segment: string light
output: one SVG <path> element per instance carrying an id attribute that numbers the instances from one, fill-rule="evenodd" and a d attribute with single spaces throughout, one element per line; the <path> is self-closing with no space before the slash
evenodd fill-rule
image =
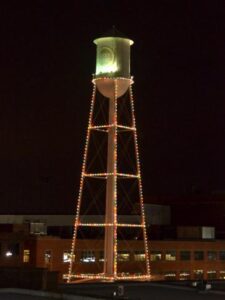
<path id="1" fill-rule="evenodd" d="M 86 139 L 84 151 L 83 161 L 82 168 L 80 184 L 78 196 L 77 206 L 75 220 L 74 227 L 74 231 L 72 240 L 71 253 L 71 257 L 74 255 L 75 248 L 76 244 L 77 231 L 78 227 L 79 217 L 81 202 L 83 188 L 84 180 L 84 176 L 86 165 L 88 151 L 88 147 L 90 136 L 90 131 L 89 127 L 91 126 L 92 122 L 94 106 L 96 91 L 96 86 L 95 83 L 93 86 L 93 90 L 91 104 L 89 115 L 89 119 L 88 124 Z M 71 259 L 69 265 L 69 274 L 67 282 L 69 283 L 71 279 L 73 260 Z"/>
<path id="2" fill-rule="evenodd" d="M 135 175 L 137 174 L 129 174 L 121 173 L 117 173 L 117 176 L 121 177 L 134 178 L 140 178 L 140 175 L 139 174 Z"/>
<path id="3" fill-rule="evenodd" d="M 114 206 L 113 210 L 114 212 L 114 216 L 113 220 L 114 226 L 114 263 L 113 261 L 114 269 L 114 281 L 117 276 L 117 87 L 118 89 L 117 83 L 117 79 L 114 80 L 115 95 L 114 99 L 115 103 L 114 122 L 115 127 L 114 146 L 114 203 L 113 201 Z"/>
<path id="4" fill-rule="evenodd" d="M 112 276 L 108 276 L 103 273 L 95 274 L 86 274 L 80 273 L 82 274 L 72 274 L 71 277 L 77 279 L 96 279 L 112 281 L 119 280 L 149 280 L 150 278 L 150 276 L 148 275 L 122 275 Z"/>
<path id="5" fill-rule="evenodd" d="M 95 74 L 93 74 L 93 79 L 92 81 L 95 85 L 96 83 L 96 81 L 101 80 L 99 81 L 106 80 L 113 80 L 111 79 L 115 80 L 124 81 L 122 80 L 126 81 L 129 81 L 131 85 L 133 83 L 133 79 L 132 75 L 130 78 L 119 77 L 115 77 L 103 76 L 95 78 Z"/>
<path id="6" fill-rule="evenodd" d="M 114 223 L 81 223 L 81 222 L 77 224 L 78 226 L 91 227 L 110 227 L 114 226 Z M 131 227 L 138 228 L 142 228 L 146 225 L 140 224 L 134 224 L 120 223 L 116 223 L 117 227 L 124 227 L 133 228 Z"/>
<path id="7" fill-rule="evenodd" d="M 134 127 L 122 125 L 110 124 L 109 125 L 105 124 L 106 125 L 101 125 L 89 126 L 88 128 L 91 130 L 103 129 L 107 129 L 111 128 L 115 126 L 120 129 L 123 129 L 133 131 L 137 129 Z"/>
<path id="8" fill-rule="evenodd" d="M 121 177 L 126 178 L 124 177 L 131 178 L 140 178 L 140 176 L 138 173 L 137 175 L 135 174 L 117 173 L 109 173 L 105 172 L 107 173 L 83 173 L 83 176 L 86 177 L 103 177 L 107 178 L 108 176 L 112 176 L 116 175 L 117 177 Z"/>
<path id="9" fill-rule="evenodd" d="M 138 145 L 137 136 L 137 132 L 135 129 L 134 134 L 135 148 L 137 163 L 137 171 L 140 176 L 138 181 L 141 209 L 142 224 L 144 224 L 143 231 L 144 239 L 145 251 L 146 263 L 147 275 L 150 276 L 150 268 L 149 257 L 148 242 L 147 238 L 146 225 L 144 207 L 143 193 L 141 177 L 140 165 L 139 156 Z M 131 107 L 132 119 L 133 127 L 137 128 L 136 127 L 136 124 L 134 108 L 134 104 L 132 91 L 132 87 L 130 84 L 130 93 Z"/>
<path id="10" fill-rule="evenodd" d="M 132 131 L 137 130 L 135 129 L 137 128 L 128 126 L 122 125 L 117 125 L 118 128 Z"/>
<path id="11" fill-rule="evenodd" d="M 150 280 L 150 272 L 149 255 L 146 228 L 142 187 L 139 156 L 137 137 L 136 123 L 135 119 L 133 98 L 131 86 L 133 82 L 133 79 L 121 78 L 112 78 L 105 77 L 93 79 L 94 86 L 93 91 L 90 111 L 85 145 L 84 150 L 82 169 L 77 205 L 73 236 L 71 250 L 71 255 L 74 255 L 75 248 L 76 244 L 77 232 L 79 226 L 94 227 L 113 227 L 113 275 L 108 275 L 104 273 L 92 274 L 75 274 L 72 272 L 73 260 L 70 260 L 68 276 L 67 277 L 67 282 L 70 283 L 72 279 L 86 279 L 115 281 L 116 280 Z M 109 222 L 101 223 L 84 223 L 79 221 L 80 208 L 84 182 L 85 177 L 108 178 L 109 176 L 113 176 L 113 223 Z M 117 265 L 118 261 L 117 258 L 118 247 L 117 230 L 118 227 L 137 228 L 142 228 L 143 232 L 145 252 L 147 274 L 138 275 L 134 274 L 130 275 L 120 274 L 117 271 Z M 108 132 L 111 127 L 114 131 L 113 149 L 113 172 L 95 173 L 86 173 L 86 166 L 90 136 L 91 130 L 103 130 Z M 138 179 L 139 193 L 141 209 L 141 224 L 134 224 L 118 223 L 117 216 L 117 178 L 134 178 Z M 114 101 L 114 115 L 113 122 L 110 124 L 97 125 L 93 126 L 92 124 L 94 104 L 96 93 L 96 80 L 109 79 L 113 80 L 114 86 L 114 98 L 109 101 Z M 117 173 L 117 154 L 118 142 L 117 135 L 119 130 L 129 130 L 134 132 L 135 151 L 137 163 L 137 174 Z M 117 123 L 117 111 L 118 89 L 118 81 L 122 80 L 129 80 L 130 87 L 129 88 L 130 94 L 132 121 L 132 127 Z"/>

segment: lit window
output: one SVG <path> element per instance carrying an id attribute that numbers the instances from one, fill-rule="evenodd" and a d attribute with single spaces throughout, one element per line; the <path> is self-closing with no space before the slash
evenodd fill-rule
<path id="1" fill-rule="evenodd" d="M 176 278 L 176 272 L 174 271 L 168 271 L 164 273 L 164 276 L 166 280 L 175 280 Z"/>
<path id="2" fill-rule="evenodd" d="M 190 260 L 191 256 L 191 255 L 190 251 L 180 251 L 180 260 Z"/>
<path id="3" fill-rule="evenodd" d="M 193 271 L 194 275 L 194 278 L 198 280 L 201 279 L 203 279 L 203 270 L 195 270 Z"/>
<path id="4" fill-rule="evenodd" d="M 141 251 L 135 251 L 134 256 L 134 260 L 137 261 L 145 261 L 145 253 L 144 253 Z"/>
<path id="5" fill-rule="evenodd" d="M 165 254 L 165 260 L 168 261 L 175 261 L 176 259 L 176 251 L 167 251 Z"/>
<path id="6" fill-rule="evenodd" d="M 212 279 L 210 280 L 215 279 L 217 278 L 216 273 L 217 272 L 213 270 L 209 270 L 208 272 L 207 270 L 207 275 L 208 279 Z"/>
<path id="7" fill-rule="evenodd" d="M 219 255 L 220 260 L 225 260 L 225 251 L 221 251 L 220 250 Z"/>
<path id="8" fill-rule="evenodd" d="M 104 260 L 104 251 L 100 251 L 99 254 L 99 262 L 104 262 L 105 258 Z"/>
<path id="9" fill-rule="evenodd" d="M 180 271 L 180 280 L 189 280 L 190 278 L 190 271 L 185 270 L 181 270 L 183 271 Z"/>
<path id="10" fill-rule="evenodd" d="M 202 251 L 194 251 L 194 259 L 197 260 L 204 260 L 204 252 Z"/>
<path id="11" fill-rule="evenodd" d="M 96 261 L 96 258 L 93 251 L 82 251 L 81 256 L 81 257 L 80 261 L 84 263 L 91 263 Z"/>
<path id="12" fill-rule="evenodd" d="M 68 251 L 64 251 L 63 254 L 63 262 L 66 262 L 64 263 L 72 261 L 71 260 L 71 256 L 72 258 L 72 260 L 74 263 L 75 257 L 74 253 L 72 256 L 71 253 L 68 249 Z"/>
<path id="13" fill-rule="evenodd" d="M 51 250 L 46 250 L 44 253 L 44 262 L 47 264 L 51 263 L 52 255 L 52 254 Z"/>
<path id="14" fill-rule="evenodd" d="M 158 261 L 162 259 L 162 253 L 159 251 L 151 251 L 150 257 L 151 261 Z"/>
<path id="15" fill-rule="evenodd" d="M 219 273 L 219 279 L 225 279 L 225 270 L 221 270 Z"/>
<path id="16" fill-rule="evenodd" d="M 45 223 L 41 222 L 30 222 L 30 232 L 31 234 L 40 235 L 46 235 L 47 233 L 47 227 Z"/>
<path id="17" fill-rule="evenodd" d="M 118 257 L 118 261 L 129 261 L 130 260 L 130 256 L 129 252 L 125 252 L 119 251 L 118 254 L 117 259 Z"/>
<path id="18" fill-rule="evenodd" d="M 67 280 L 68 278 L 68 274 L 63 274 L 62 277 L 63 280 Z"/>
<path id="19" fill-rule="evenodd" d="M 215 251 L 208 251 L 207 254 L 208 260 L 217 260 L 217 252 Z"/>
<path id="20" fill-rule="evenodd" d="M 29 263 L 30 259 L 30 250 L 26 249 L 24 249 L 23 254 L 23 262 L 25 263 Z"/>

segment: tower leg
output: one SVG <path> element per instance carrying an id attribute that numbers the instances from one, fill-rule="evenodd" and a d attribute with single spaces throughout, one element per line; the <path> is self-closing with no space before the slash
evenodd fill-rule
<path id="1" fill-rule="evenodd" d="M 106 184 L 106 200 L 105 223 L 108 224 L 114 224 L 114 204 L 116 199 L 114 199 L 115 195 L 114 191 L 116 187 L 116 180 L 114 172 L 115 168 L 115 157 L 114 153 L 116 145 L 115 146 L 116 133 L 116 129 L 114 125 L 108 129 L 108 141 L 107 164 L 107 173 L 113 174 L 108 176 Z M 114 272 L 114 226 L 105 226 L 105 232 L 104 255 L 104 272 L 106 276 L 113 276 Z M 111 98 L 109 101 L 109 124 L 114 124 L 116 111 L 115 106 L 115 98 Z"/>

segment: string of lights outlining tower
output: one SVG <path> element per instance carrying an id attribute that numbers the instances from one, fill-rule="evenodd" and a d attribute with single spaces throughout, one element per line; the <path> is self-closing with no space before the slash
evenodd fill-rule
<path id="1" fill-rule="evenodd" d="M 138 146 L 132 89 L 133 80 L 130 74 L 130 47 L 134 42 L 114 29 L 105 35 L 94 40 L 97 47 L 97 53 L 96 72 L 93 79 L 93 91 L 89 116 L 82 168 L 79 192 L 77 202 L 71 251 L 69 270 L 67 278 L 68 283 L 75 282 L 79 280 L 102 280 L 106 281 L 127 280 L 150 280 L 150 273 L 149 254 L 146 227 Z M 140 268 L 136 268 L 135 272 L 129 268 L 129 263 L 123 257 L 123 244 L 132 247 L 130 240 L 140 240 L 140 249 L 143 253 L 144 261 L 140 262 Z M 96 245 L 101 254 L 97 261 L 89 246 L 88 240 L 96 238 Z M 90 259 L 92 264 L 81 265 L 84 260 Z M 81 250 L 87 254 L 80 255 Z"/>

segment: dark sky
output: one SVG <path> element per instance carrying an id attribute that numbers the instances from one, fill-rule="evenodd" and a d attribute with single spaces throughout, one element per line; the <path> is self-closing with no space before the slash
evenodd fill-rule
<path id="1" fill-rule="evenodd" d="M 114 25 L 122 32 L 133 39 L 131 69 L 135 79 L 134 90 L 137 124 L 145 195 L 169 195 L 189 193 L 195 191 L 203 194 L 218 190 L 225 190 L 225 79 L 225 1 L 148 1 L 148 5 L 141 1 L 134 2 L 127 1 L 33 1 L 6 1 L 7 4 L 0 4 L 0 32 L 1 36 L 0 57 L 0 165 L 0 213 L 9 212 L 32 212 L 47 213 L 52 211 L 60 213 L 73 213 L 78 192 L 82 157 L 92 88 L 91 79 L 95 69 L 95 45 L 91 42 Z"/>

